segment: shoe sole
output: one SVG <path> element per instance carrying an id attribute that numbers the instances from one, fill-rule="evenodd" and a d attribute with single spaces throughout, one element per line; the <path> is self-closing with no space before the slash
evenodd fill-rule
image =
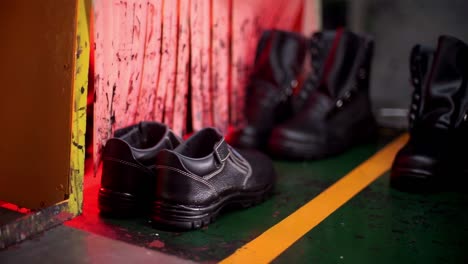
<path id="1" fill-rule="evenodd" d="M 290 160 L 319 160 L 335 156 L 345 152 L 350 149 L 356 146 L 376 141 L 377 137 L 377 132 L 376 128 L 372 128 L 356 138 L 351 143 L 343 147 L 342 145 L 330 145 L 326 147 L 322 147 L 315 144 L 311 144 L 307 142 L 293 140 L 286 138 L 276 138 L 272 137 L 269 142 L 269 152 L 273 157 Z"/>
<path id="2" fill-rule="evenodd" d="M 422 193 L 425 192 L 434 192 L 438 183 L 436 180 L 430 180 L 435 178 L 433 174 L 426 172 L 410 169 L 393 169 L 391 175 L 390 186 L 395 189 L 406 192 Z"/>
<path id="3" fill-rule="evenodd" d="M 413 168 L 401 168 L 397 169 L 391 169 L 390 186 L 395 189 L 406 192 L 415 193 L 434 193 L 446 191 L 452 191 L 456 190 L 465 191 L 465 187 L 468 183 L 468 170 L 456 171 L 444 171 L 436 174 L 427 172 L 428 171 L 417 170 Z"/>
<path id="4" fill-rule="evenodd" d="M 107 189 L 101 188 L 98 195 L 98 206 L 101 214 L 105 216 L 120 217 L 124 218 L 136 216 L 141 214 L 142 208 L 141 203 L 139 203 L 135 196 L 131 194 L 118 192 Z"/>
<path id="5" fill-rule="evenodd" d="M 177 204 L 173 204 L 161 201 L 155 201 L 153 205 L 153 210 L 151 219 L 154 227 L 162 229 L 177 230 L 185 231 L 198 229 L 208 225 L 213 222 L 224 209 L 229 208 L 247 208 L 258 204 L 266 200 L 271 194 L 273 188 L 270 186 L 263 190 L 254 192 L 242 192 L 229 195 L 219 201 L 206 206 L 190 206 Z"/>
<path id="6" fill-rule="evenodd" d="M 282 143 L 277 143 L 277 141 L 270 141 L 269 146 L 269 152 L 273 157 L 291 160 L 314 160 L 321 159 L 325 158 L 334 154 L 334 152 L 329 151 L 330 149 L 329 147 L 326 152 L 323 148 L 321 153 L 317 155 L 317 147 L 313 146 L 309 147 L 302 142 L 298 142 L 290 140 L 282 140 Z"/>

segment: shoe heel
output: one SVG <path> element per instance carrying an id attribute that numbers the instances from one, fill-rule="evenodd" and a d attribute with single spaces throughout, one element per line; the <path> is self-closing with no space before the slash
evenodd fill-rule
<path id="1" fill-rule="evenodd" d="M 101 214 L 105 216 L 120 217 L 124 218 L 138 215 L 141 213 L 142 209 L 137 200 L 137 199 L 130 194 L 122 193 L 102 188 L 100 188 L 98 196 L 98 206 Z"/>
<path id="2" fill-rule="evenodd" d="M 194 207 L 177 204 L 173 204 L 158 200 L 153 203 L 152 214 L 152 223 L 155 228 L 174 230 L 189 230 L 198 229 L 215 221 L 218 216 L 223 210 L 231 208 L 246 208 L 254 206 L 263 202 L 272 194 L 273 186 L 268 186 L 263 190 L 252 193 L 246 193 L 226 198 L 217 203 L 208 205 L 204 207 Z"/>
<path id="3" fill-rule="evenodd" d="M 209 206 L 205 208 L 191 208 L 187 206 L 175 205 L 160 201 L 154 201 L 151 220 L 154 227 L 159 229 L 188 231 L 189 230 L 198 229 L 211 223 L 215 220 L 218 213 L 218 210 Z"/>

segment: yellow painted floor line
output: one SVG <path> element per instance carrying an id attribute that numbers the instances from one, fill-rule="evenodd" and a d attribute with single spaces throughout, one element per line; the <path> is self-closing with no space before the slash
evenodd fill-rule
<path id="1" fill-rule="evenodd" d="M 408 135 L 406 134 L 396 139 L 366 161 L 357 167 L 326 190 L 321 193 L 312 200 L 253 240 L 242 247 L 220 263 L 267 263 L 273 260 L 299 239 L 363 189 L 383 174 L 390 169 L 393 160 L 397 152 L 408 140 Z"/>

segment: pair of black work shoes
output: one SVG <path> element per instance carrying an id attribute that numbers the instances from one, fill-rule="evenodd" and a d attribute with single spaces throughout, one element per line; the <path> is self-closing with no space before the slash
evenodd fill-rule
<path id="1" fill-rule="evenodd" d="M 206 128 L 196 133 L 184 142 L 172 133 L 170 129 L 163 124 L 154 122 L 143 122 L 116 131 L 114 137 L 108 140 L 103 150 L 102 156 L 103 166 L 101 184 L 98 199 L 99 208 L 102 214 L 117 216 L 129 216 L 149 214 L 154 225 L 173 229 L 192 229 L 199 228 L 212 222 L 222 209 L 229 206 L 249 207 L 264 200 L 272 190 L 275 179 L 275 173 L 271 160 L 259 152 L 252 150 L 236 150 L 226 143 L 222 135 L 212 128 Z"/>
<path id="2" fill-rule="evenodd" d="M 468 48 L 467 44 L 453 37 L 447 36 L 439 36 L 437 48 L 417 45 L 413 48 L 410 57 L 410 69 L 412 84 L 414 88 L 410 110 L 410 140 L 399 152 L 396 157 L 392 168 L 391 179 L 392 186 L 406 191 L 430 191 L 451 188 L 466 181 L 468 174 L 468 157 L 466 153 L 468 146 Z"/>
<path id="3" fill-rule="evenodd" d="M 296 33 L 274 30 L 264 32 L 257 47 L 254 69 L 246 93 L 246 109 L 247 125 L 229 135 L 229 142 L 236 147 L 261 149 L 276 157 L 296 160 L 311 159 L 320 159 L 341 153 L 355 145 L 371 140 L 376 136 L 377 126 L 371 110 L 369 95 L 369 82 L 371 63 L 373 52 L 373 39 L 341 29 L 336 31 L 316 32 L 310 39 Z"/>

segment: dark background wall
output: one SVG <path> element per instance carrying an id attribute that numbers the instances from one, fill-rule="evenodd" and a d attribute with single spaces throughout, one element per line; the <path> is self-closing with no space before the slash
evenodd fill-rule
<path id="1" fill-rule="evenodd" d="M 363 32 L 374 36 L 376 44 L 375 55 L 373 63 L 371 94 L 374 105 L 375 113 L 379 121 L 383 125 L 398 127 L 406 127 L 406 110 L 410 102 L 411 87 L 409 83 L 409 67 L 408 63 L 410 50 L 414 44 L 419 43 L 436 46 L 437 42 L 437 37 L 442 34 L 449 34 L 468 42 L 468 0 L 462 0 L 332 0 L 322 0 L 323 29 L 332 29 L 338 26 L 345 26 L 357 32 Z"/>

